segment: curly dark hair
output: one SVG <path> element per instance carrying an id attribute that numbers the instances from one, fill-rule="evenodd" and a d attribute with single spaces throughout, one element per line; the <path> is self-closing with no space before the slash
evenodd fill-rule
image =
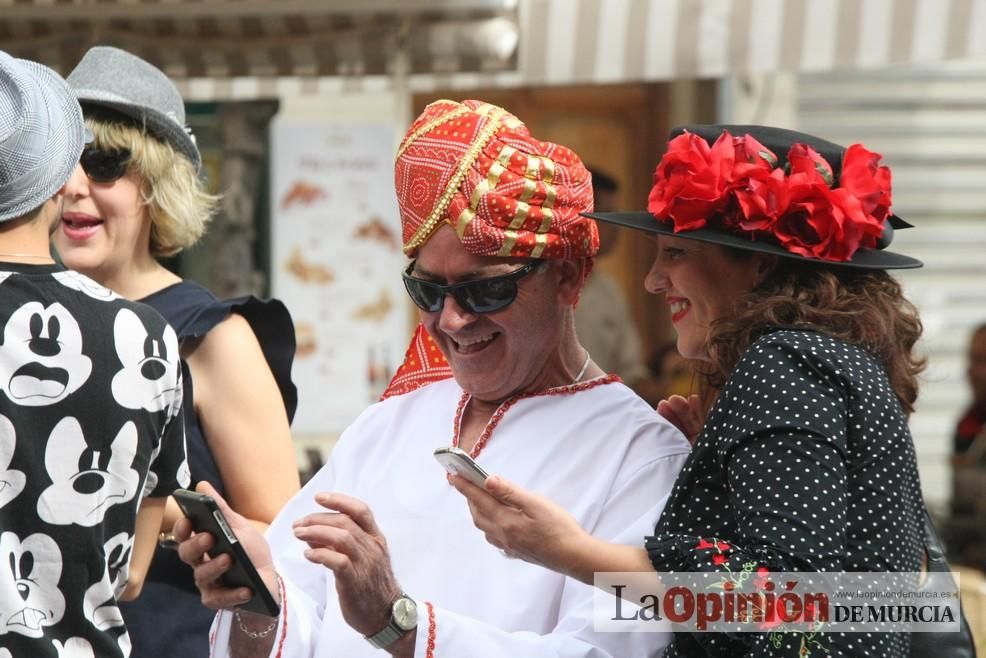
<path id="1" fill-rule="evenodd" d="M 761 283 L 738 303 L 736 312 L 713 323 L 709 340 L 710 365 L 702 370 L 706 385 L 718 389 L 724 383 L 748 347 L 760 336 L 775 328 L 812 330 L 857 346 L 867 351 L 883 364 L 891 384 L 906 413 L 912 413 L 918 392 L 918 374 L 926 367 L 926 359 L 915 354 L 914 347 L 923 330 L 917 308 L 903 296 L 901 285 L 885 271 L 825 267 L 781 257 L 777 263 Z M 750 258 L 751 252 L 727 249 L 733 258 Z"/>

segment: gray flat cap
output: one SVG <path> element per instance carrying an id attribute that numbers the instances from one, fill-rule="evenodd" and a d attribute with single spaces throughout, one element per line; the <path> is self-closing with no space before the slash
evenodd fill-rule
<path id="1" fill-rule="evenodd" d="M 33 61 L 17 59 L 0 50 L 0 223 L 20 217 L 40 206 L 58 192 L 71 176 L 79 160 L 87 135 L 79 104 L 64 79 L 50 69 Z"/>
<path id="2" fill-rule="evenodd" d="M 97 46 L 89 49 L 67 79 L 84 109 L 91 106 L 104 107 L 126 116 L 155 136 L 170 145 L 193 162 L 197 171 L 201 166 L 201 156 L 190 129 L 185 124 L 184 103 L 174 83 L 158 68 L 129 52 L 110 46 Z"/>

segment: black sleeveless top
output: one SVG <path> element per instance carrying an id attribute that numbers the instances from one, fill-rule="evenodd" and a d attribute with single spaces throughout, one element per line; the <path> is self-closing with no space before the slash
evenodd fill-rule
<path id="1" fill-rule="evenodd" d="M 208 655 L 208 632 L 215 613 L 203 606 L 193 580 L 192 569 L 180 561 L 176 551 L 157 548 L 140 597 L 136 601 L 120 604 L 133 645 L 132 655 L 136 658 L 182 658 Z M 220 301 L 209 291 L 195 282 L 181 281 L 139 300 L 158 311 L 176 331 L 179 341 L 202 337 L 232 313 L 237 313 L 246 319 L 255 334 L 281 394 L 289 422 L 293 419 L 297 404 L 297 391 L 290 374 L 295 352 L 295 331 L 289 312 L 282 302 L 248 296 Z M 193 404 L 193 381 L 186 363 L 182 361 L 184 380 L 184 403 L 186 440 L 192 487 L 199 481 L 208 481 L 224 496 L 225 491 L 217 466 L 203 434 Z"/>

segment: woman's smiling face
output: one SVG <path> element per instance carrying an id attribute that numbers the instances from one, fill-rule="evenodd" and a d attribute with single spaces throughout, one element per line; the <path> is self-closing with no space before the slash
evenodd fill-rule
<path id="1" fill-rule="evenodd" d="M 150 252 L 150 218 L 142 199 L 139 179 L 132 172 L 112 182 L 101 183 L 90 180 L 78 164 L 73 174 L 66 184 L 62 220 L 52 236 L 56 249 L 64 263 L 70 268 L 81 272 L 99 281 L 104 281 L 110 275 L 121 270 L 138 258 L 147 256 Z"/>
<path id="2" fill-rule="evenodd" d="M 653 294 L 664 293 L 670 308 L 672 322 L 678 334 L 677 343 L 678 351 L 687 358 L 708 360 L 707 346 L 710 328 L 715 321 L 733 312 L 736 302 L 754 288 L 760 279 L 765 256 L 757 254 L 733 253 L 726 247 L 689 239 L 661 235 L 656 238 L 657 254 L 645 281 L 645 288 Z"/>

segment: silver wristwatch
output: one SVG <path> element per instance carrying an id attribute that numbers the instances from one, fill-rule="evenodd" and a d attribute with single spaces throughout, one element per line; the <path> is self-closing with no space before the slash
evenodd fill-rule
<path id="1" fill-rule="evenodd" d="M 366 638 L 373 646 L 379 649 L 385 649 L 411 631 L 417 627 L 417 609 L 416 602 L 403 592 L 391 605 L 391 617 L 387 626 L 380 631 Z"/>

